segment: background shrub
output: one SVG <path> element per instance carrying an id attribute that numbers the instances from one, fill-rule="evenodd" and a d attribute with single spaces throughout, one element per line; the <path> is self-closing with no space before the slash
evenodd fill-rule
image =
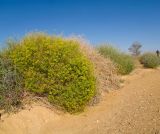
<path id="1" fill-rule="evenodd" d="M 23 96 L 22 83 L 22 78 L 16 70 L 15 66 L 13 65 L 11 60 L 6 58 L 7 57 L 0 56 L 0 109 L 4 109 L 6 113 L 7 112 L 8 112 L 20 104 Z"/>
<path id="2" fill-rule="evenodd" d="M 40 33 L 35 33 L 26 36 L 20 41 L 16 43 L 15 42 L 6 50 L 6 54 L 12 59 L 14 63 L 17 67 L 18 71 L 23 74 L 25 84 L 25 88 L 37 94 L 47 96 L 50 102 L 65 109 L 70 112 L 75 112 L 83 110 L 85 106 L 94 95 L 95 93 L 95 81 L 92 64 L 90 62 L 80 51 L 78 42 L 70 40 L 66 40 L 60 37 L 53 37 Z"/>
<path id="3" fill-rule="evenodd" d="M 140 62 L 145 66 L 143 67 L 151 68 L 155 68 L 159 66 L 160 64 L 160 57 L 157 57 L 156 54 L 152 53 L 144 53 L 140 58 Z"/>
<path id="4" fill-rule="evenodd" d="M 116 65 L 119 73 L 123 75 L 128 74 L 134 69 L 134 62 L 132 57 L 119 51 L 119 50 L 109 45 L 102 45 L 97 48 L 99 53 L 105 57 L 108 58 L 110 58 Z"/>

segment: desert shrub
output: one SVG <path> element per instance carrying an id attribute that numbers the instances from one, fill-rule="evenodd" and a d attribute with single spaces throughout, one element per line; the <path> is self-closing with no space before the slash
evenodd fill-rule
<path id="1" fill-rule="evenodd" d="M 117 49 L 109 45 L 102 45 L 97 48 L 97 49 L 100 54 L 107 58 L 110 58 L 116 65 L 119 73 L 123 75 L 128 74 L 134 69 L 134 63 L 133 58 L 129 55 L 125 54 Z"/>
<path id="2" fill-rule="evenodd" d="M 96 93 L 92 100 L 90 101 L 89 105 L 94 105 L 100 102 L 102 98 L 104 92 L 117 89 L 120 87 L 120 78 L 121 77 L 117 76 L 117 70 L 115 66 L 111 60 L 107 58 L 105 58 L 96 51 L 96 50 L 87 40 L 80 36 L 72 36 L 66 39 L 77 41 L 80 45 L 80 49 L 83 53 L 91 62 L 94 66 L 94 73 L 96 77 Z"/>
<path id="3" fill-rule="evenodd" d="M 25 37 L 20 41 L 16 43 L 12 46 L 11 44 L 7 51 L 6 49 L 6 54 L 12 59 L 14 63 L 17 67 L 18 71 L 23 74 L 25 84 L 25 88 L 37 94 L 47 96 L 51 103 L 65 109 L 70 112 L 75 112 L 82 111 L 91 98 L 95 95 L 95 78 L 93 72 L 93 67 L 89 60 L 80 52 L 78 42 L 71 40 L 66 40 L 60 37 L 53 37 L 45 34 L 39 33 L 33 33 Z"/>
<path id="4" fill-rule="evenodd" d="M 159 66 L 160 64 L 160 58 L 155 55 L 157 54 L 151 53 L 144 53 L 140 58 L 140 62 L 145 66 L 143 67 L 151 68 L 155 68 Z"/>
<path id="5" fill-rule="evenodd" d="M 0 58 L 0 109 L 2 109 L 6 111 L 4 112 L 8 112 L 12 110 L 21 104 L 21 102 L 23 95 L 22 81 L 23 81 L 21 76 L 17 71 L 11 60 L 6 58 L 1 55 Z"/>

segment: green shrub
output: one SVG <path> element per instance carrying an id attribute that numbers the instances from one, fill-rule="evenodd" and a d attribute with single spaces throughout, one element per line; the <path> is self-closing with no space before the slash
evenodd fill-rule
<path id="1" fill-rule="evenodd" d="M 155 55 L 157 54 L 151 53 L 144 53 L 140 58 L 140 62 L 145 66 L 143 67 L 151 68 L 155 68 L 159 66 L 160 64 L 160 58 Z"/>
<path id="2" fill-rule="evenodd" d="M 45 34 L 39 33 L 35 33 L 26 36 L 20 41 L 16 43 L 14 42 L 16 45 L 12 45 L 6 50 L 6 54 L 12 59 L 14 63 L 17 67 L 18 71 L 22 73 L 24 78 L 25 86 L 26 89 L 40 95 L 48 96 L 49 101 L 55 105 L 59 106 L 65 109 L 70 112 L 75 112 L 82 111 L 85 106 L 94 95 L 95 93 L 95 81 L 92 64 L 90 62 L 80 51 L 78 42 L 70 40 L 66 40 L 60 37 L 53 37 Z"/>
<path id="3" fill-rule="evenodd" d="M 0 58 L 0 109 L 4 109 L 6 113 L 7 112 L 8 112 L 20 104 L 21 102 L 22 96 L 23 98 L 22 81 L 23 81 L 21 76 L 20 75 L 16 70 L 15 66 L 13 65 L 11 60 L 6 58 L 1 55 Z"/>
<path id="4" fill-rule="evenodd" d="M 97 48 L 99 53 L 104 56 L 104 57 L 109 58 L 116 64 L 118 72 L 123 75 L 128 74 L 134 69 L 134 62 L 131 56 L 128 55 L 121 52 L 117 49 L 109 45 L 102 45 Z"/>

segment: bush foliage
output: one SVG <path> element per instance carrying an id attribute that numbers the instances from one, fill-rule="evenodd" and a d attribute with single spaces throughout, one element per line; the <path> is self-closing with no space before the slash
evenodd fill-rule
<path id="1" fill-rule="evenodd" d="M 47 96 L 50 102 L 65 109 L 70 112 L 74 112 L 83 111 L 84 107 L 95 94 L 95 78 L 93 73 L 93 69 L 92 65 L 88 59 L 80 52 L 78 42 L 71 40 L 66 40 L 60 37 L 55 37 L 51 36 L 41 33 L 34 33 L 26 36 L 20 41 L 18 42 L 9 43 L 10 45 L 6 51 L 6 54 L 12 59 L 18 70 L 24 77 L 25 88 L 37 94 Z"/>
<path id="2" fill-rule="evenodd" d="M 121 52 L 117 49 L 109 45 L 102 45 L 97 48 L 99 53 L 104 56 L 104 57 L 109 58 L 116 64 L 118 72 L 123 75 L 128 74 L 134 69 L 134 62 L 131 56 L 128 55 Z"/>
<path id="3" fill-rule="evenodd" d="M 21 103 L 22 96 L 23 98 L 22 78 L 21 76 L 17 71 L 11 60 L 6 58 L 7 57 L 0 56 L 0 109 L 4 109 L 6 113 L 7 112 L 14 110 L 12 109 Z"/>
<path id="4" fill-rule="evenodd" d="M 143 67 L 151 68 L 155 68 L 159 66 L 160 64 L 160 58 L 155 55 L 157 54 L 151 53 L 144 53 L 140 58 L 140 62 L 145 66 Z"/>

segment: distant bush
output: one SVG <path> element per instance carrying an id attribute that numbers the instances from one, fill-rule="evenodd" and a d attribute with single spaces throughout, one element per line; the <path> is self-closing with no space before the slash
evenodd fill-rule
<path id="1" fill-rule="evenodd" d="M 21 41 L 17 42 L 9 43 L 10 47 L 6 50 L 6 54 L 12 59 L 18 70 L 22 74 L 24 78 L 25 88 L 37 94 L 41 95 L 48 96 L 49 101 L 53 104 L 65 109 L 69 112 L 75 112 L 82 111 L 91 98 L 95 95 L 95 78 L 93 72 L 93 67 L 89 60 L 80 52 L 78 42 L 70 40 L 66 40 L 60 37 L 53 37 L 45 34 L 39 33 L 35 33 L 25 36 Z"/>
<path id="2" fill-rule="evenodd" d="M 107 58 L 110 58 L 116 65 L 119 73 L 123 75 L 128 74 L 134 69 L 134 62 L 131 56 L 128 55 L 121 52 L 117 49 L 109 45 L 102 45 L 97 48 L 100 54 Z"/>
<path id="3" fill-rule="evenodd" d="M 132 55 L 137 57 L 138 56 L 142 53 L 141 52 L 140 50 L 142 46 L 141 43 L 140 43 L 136 41 L 136 43 L 135 41 L 129 49 L 128 49 L 132 54 Z"/>
<path id="4" fill-rule="evenodd" d="M 12 111 L 14 107 L 19 106 L 20 103 L 21 105 L 21 101 L 23 96 L 22 80 L 23 81 L 21 76 L 17 71 L 14 65 L 13 65 L 11 60 L 4 57 L 0 56 L 0 109 L 4 109 L 6 113 L 7 112 Z"/>
<path id="5" fill-rule="evenodd" d="M 160 64 L 160 58 L 155 55 L 157 54 L 151 53 L 144 53 L 140 58 L 140 62 L 145 66 L 143 67 L 151 68 L 155 68 L 159 66 Z"/>

